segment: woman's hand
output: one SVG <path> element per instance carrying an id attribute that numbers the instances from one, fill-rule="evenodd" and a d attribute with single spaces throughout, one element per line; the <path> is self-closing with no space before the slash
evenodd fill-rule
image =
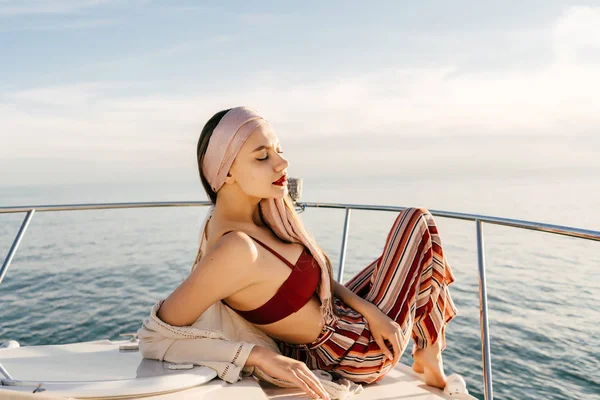
<path id="1" fill-rule="evenodd" d="M 319 380 L 309 368 L 304 363 L 282 355 L 261 346 L 254 346 L 246 363 L 246 365 L 259 367 L 266 373 L 273 377 L 294 383 L 308 394 L 312 398 L 319 398 L 331 400 L 325 389 Z"/>
<path id="2" fill-rule="evenodd" d="M 399 325 L 385 314 L 378 307 L 362 298 L 357 295 L 340 283 L 334 281 L 334 294 L 337 296 L 346 304 L 363 315 L 368 322 L 372 334 L 376 342 L 389 359 L 393 361 L 394 368 L 400 357 L 401 341 L 403 336 Z M 391 344 L 395 354 L 393 356 L 385 342 L 386 340 Z"/>
<path id="3" fill-rule="evenodd" d="M 369 328 L 376 342 L 389 359 L 394 361 L 392 363 L 392 368 L 394 368 L 400 359 L 401 351 L 402 334 L 400 325 L 390 318 L 377 307 L 373 307 L 367 314 L 363 314 L 369 324 Z M 394 354 L 393 356 L 385 342 L 387 340 L 392 346 Z"/>

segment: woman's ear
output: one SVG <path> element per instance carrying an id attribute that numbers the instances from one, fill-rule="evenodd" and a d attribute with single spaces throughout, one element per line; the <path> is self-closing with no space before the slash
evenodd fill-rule
<path id="1" fill-rule="evenodd" d="M 227 176 L 224 182 L 228 184 L 231 184 L 235 182 L 235 177 L 234 179 L 229 171 L 227 174 Z"/>

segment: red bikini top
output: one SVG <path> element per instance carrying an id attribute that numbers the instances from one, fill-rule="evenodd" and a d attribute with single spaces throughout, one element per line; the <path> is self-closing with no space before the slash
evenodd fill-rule
<path id="1" fill-rule="evenodd" d="M 257 239 L 253 239 L 280 259 L 293 270 L 292 272 L 278 290 L 273 297 L 261 306 L 253 310 L 245 311 L 238 310 L 228 305 L 233 310 L 249 322 L 260 325 L 270 324 L 281 320 L 302 308 L 312 297 L 316 289 L 321 277 L 321 270 L 319 264 L 305 247 L 300 256 L 294 265 L 268 246 Z M 232 232 L 228 230 L 225 234 Z"/>

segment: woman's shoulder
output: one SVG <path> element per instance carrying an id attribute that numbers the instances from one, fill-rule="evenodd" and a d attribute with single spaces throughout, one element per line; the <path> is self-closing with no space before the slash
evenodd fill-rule
<path id="1" fill-rule="evenodd" d="M 219 228 L 216 232 L 212 233 L 210 239 L 207 240 L 207 251 L 218 246 L 225 246 L 229 247 L 231 246 L 240 247 L 248 246 L 253 244 L 252 238 L 246 233 L 242 230 L 238 228 L 232 227 L 227 228 Z"/>
<path id="2" fill-rule="evenodd" d="M 255 244 L 250 236 L 242 231 L 237 230 L 225 231 L 214 239 L 214 243 L 207 244 L 207 250 L 205 257 L 216 259 L 223 261 L 228 261 L 233 265 L 239 265 L 250 266 L 257 260 L 258 252 Z"/>

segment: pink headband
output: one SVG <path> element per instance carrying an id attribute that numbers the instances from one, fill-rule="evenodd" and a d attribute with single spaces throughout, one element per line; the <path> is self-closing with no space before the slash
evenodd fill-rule
<path id="1" fill-rule="evenodd" d="M 205 175 L 212 188 L 215 193 L 221 188 L 234 161 L 241 148 L 247 139 L 254 130 L 261 125 L 269 123 L 264 119 L 255 110 L 244 106 L 243 106 L 233 108 L 224 115 L 216 127 L 210 139 L 204 159 L 202 168 Z"/>

